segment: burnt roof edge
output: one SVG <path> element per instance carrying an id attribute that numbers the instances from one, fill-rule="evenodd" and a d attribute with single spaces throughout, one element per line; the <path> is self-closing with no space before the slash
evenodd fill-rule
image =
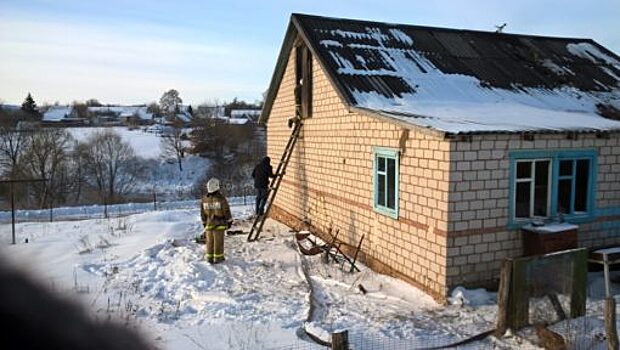
<path id="1" fill-rule="evenodd" d="M 319 52 L 314 42 L 309 38 L 308 34 L 303 25 L 298 18 L 304 15 L 292 14 L 276 65 L 271 81 L 259 121 L 261 123 L 266 123 L 277 94 L 278 89 L 281 83 L 292 48 L 293 48 L 296 36 L 294 34 L 298 33 L 305 43 L 327 77 L 342 102 L 348 107 L 354 106 L 349 99 L 344 92 L 345 90 L 336 77 L 334 72 L 323 61 L 323 57 L 319 55 Z"/>

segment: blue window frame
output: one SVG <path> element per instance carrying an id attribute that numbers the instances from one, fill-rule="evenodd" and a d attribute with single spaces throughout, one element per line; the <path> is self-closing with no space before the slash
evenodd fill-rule
<path id="1" fill-rule="evenodd" d="M 510 153 L 510 199 L 509 209 L 510 215 L 509 226 L 519 226 L 535 220 L 553 220 L 561 216 L 565 219 L 572 222 L 582 222 L 594 219 L 597 158 L 596 150 L 585 150 L 561 151 L 516 151 Z"/>
<path id="2" fill-rule="evenodd" d="M 398 150 L 375 147 L 373 150 L 374 159 L 373 164 L 373 181 L 374 193 L 373 208 L 378 212 L 396 219 L 398 218 L 399 204 L 399 154 Z"/>

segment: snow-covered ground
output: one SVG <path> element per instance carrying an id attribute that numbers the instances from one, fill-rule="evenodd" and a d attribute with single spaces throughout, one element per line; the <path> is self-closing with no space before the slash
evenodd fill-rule
<path id="1" fill-rule="evenodd" d="M 108 130 L 118 133 L 124 140 L 129 142 L 138 156 L 148 159 L 148 158 L 159 159 L 161 154 L 160 143 L 161 138 L 155 134 L 143 132 L 142 129 L 130 130 L 125 127 L 80 127 L 76 128 L 69 128 L 67 129 L 77 141 L 84 141 L 92 135 L 98 132 L 102 132 Z"/>
<path id="2" fill-rule="evenodd" d="M 38 278 L 56 292 L 82 302 L 99 320 L 111 317 L 138 328 L 160 349 L 226 349 L 321 348 L 312 343 L 302 330 L 304 326 L 317 336 L 347 328 L 354 347 L 364 343 L 366 348 L 388 344 L 400 349 L 446 344 L 493 328 L 496 314 L 495 295 L 481 290 L 456 289 L 450 306 L 439 305 L 419 290 L 401 281 L 375 273 L 362 266 L 360 273 L 347 273 L 337 264 L 323 264 L 320 256 L 303 256 L 298 252 L 293 235 L 287 227 L 269 219 L 259 242 L 247 243 L 245 235 L 227 236 L 225 240 L 226 262 L 211 266 L 203 260 L 204 246 L 192 242 L 201 230 L 199 212 L 196 208 L 146 212 L 117 218 L 47 223 L 27 222 L 18 224 L 18 245 L 10 245 L 11 225 L 0 225 L 0 253 Z M 492 337 L 467 345 L 467 349 L 488 348 L 522 349 L 533 348 L 536 337 L 527 332 L 499 340 Z M 237 228 L 248 230 L 251 206 L 232 206 Z M 588 307 L 601 308 L 600 298 Z M 600 275 L 594 274 L 593 286 L 600 282 Z M 590 290 L 590 294 L 601 291 L 598 287 Z M 311 302 L 315 307 L 309 320 Z"/>

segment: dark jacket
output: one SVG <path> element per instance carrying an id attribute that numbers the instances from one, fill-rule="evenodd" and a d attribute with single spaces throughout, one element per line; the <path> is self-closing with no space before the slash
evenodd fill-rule
<path id="1" fill-rule="evenodd" d="M 270 165 L 270 161 L 269 157 L 265 157 L 254 169 L 252 173 L 252 177 L 254 178 L 254 187 L 258 189 L 259 188 L 265 189 L 268 188 L 269 182 L 269 178 L 275 177 L 272 166 Z"/>
<path id="2" fill-rule="evenodd" d="M 204 226 L 208 226 L 207 229 L 220 230 L 224 230 L 229 227 L 232 218 L 230 208 L 227 201 L 219 191 L 214 193 L 203 196 L 201 208 L 201 218 Z"/>

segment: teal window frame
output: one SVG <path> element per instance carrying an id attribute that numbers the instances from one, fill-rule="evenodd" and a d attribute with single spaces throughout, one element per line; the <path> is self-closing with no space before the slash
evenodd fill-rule
<path id="1" fill-rule="evenodd" d="M 510 152 L 509 156 L 510 160 L 509 169 L 510 178 L 509 183 L 509 228 L 517 228 L 537 220 L 547 220 L 551 221 L 559 219 L 558 206 L 558 202 L 559 184 L 560 180 L 571 179 L 572 183 L 570 202 L 570 212 L 561 214 L 564 220 L 573 223 L 578 223 L 591 221 L 596 218 L 595 205 L 598 162 L 597 161 L 598 156 L 596 150 L 556 150 L 534 151 L 516 151 Z M 544 160 L 547 159 L 551 161 L 551 172 L 549 188 L 549 198 L 548 202 L 549 210 L 547 217 L 515 218 L 516 210 L 515 206 L 516 194 L 516 165 L 518 161 L 537 160 Z M 589 160 L 590 166 L 588 176 L 586 210 L 582 212 L 574 212 L 575 202 L 575 184 L 576 160 Z M 573 160 L 573 174 L 565 176 L 560 176 L 560 161 Z"/>
<path id="2" fill-rule="evenodd" d="M 400 155 L 397 149 L 378 147 L 373 147 L 373 209 L 377 212 L 395 219 L 398 219 L 399 215 L 399 183 Z M 387 171 L 387 159 L 391 159 L 395 161 L 394 196 L 394 208 L 379 204 L 379 176 L 383 175 L 386 176 L 386 181 L 384 181 L 384 203 L 387 203 L 388 190 Z M 381 171 L 379 167 L 379 162 L 384 158 L 386 162 L 385 171 Z"/>

